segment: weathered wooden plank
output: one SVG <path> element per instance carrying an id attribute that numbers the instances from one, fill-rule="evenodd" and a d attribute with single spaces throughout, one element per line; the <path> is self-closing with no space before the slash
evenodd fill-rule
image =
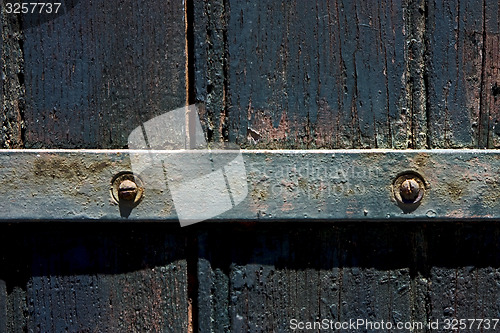
<path id="1" fill-rule="evenodd" d="M 0 305 L 0 318 L 6 319 L 0 323 L 0 330 L 7 332 L 21 331 L 40 332 L 118 332 L 188 332 L 187 278 L 185 252 L 186 234 L 177 227 L 122 225 L 118 229 L 110 226 L 74 226 L 70 228 L 54 224 L 41 226 L 32 225 L 24 227 L 20 225 L 2 226 L 0 251 Z"/>
<path id="2" fill-rule="evenodd" d="M 24 31 L 24 51 L 26 102 L 26 146 L 36 148 L 42 147 L 53 148 L 125 148 L 128 136 L 133 129 L 148 119 L 184 105 L 186 101 L 186 62 L 185 9 L 182 1 L 150 1 L 146 4 L 133 1 L 100 1 L 81 1 L 65 14 L 52 20 L 41 22 L 31 22 L 41 18 L 27 17 L 28 28 Z"/>
<path id="3" fill-rule="evenodd" d="M 37 147 L 94 148 L 125 147 L 129 132 L 147 119 L 186 104 L 186 49 L 184 3 L 179 1 L 157 1 L 144 4 L 131 1 L 72 1 L 63 3 L 64 14 L 56 15 L 9 15 L 2 9 L 1 14 L 1 116 L 0 141 L 3 148 Z M 100 226 L 61 226 L 46 224 L 42 226 L 3 225 L 0 235 L 0 332 L 63 332 L 146 332 L 188 332 L 187 267 L 185 251 L 186 235 L 177 228 L 122 226 L 118 229 Z M 77 168 L 73 165 L 62 167 L 72 174 Z"/>
<path id="4" fill-rule="evenodd" d="M 499 77 L 499 3 L 495 1 L 485 1 L 481 3 L 466 1 L 436 1 L 428 3 L 427 28 L 427 47 L 428 57 L 427 68 L 430 147 L 483 147 L 500 148 L 498 137 L 499 106 L 497 84 Z M 498 244 L 496 240 L 498 233 L 498 225 L 446 225 L 428 231 L 420 244 L 428 247 L 425 260 L 427 269 L 423 276 L 427 282 L 426 305 L 430 322 L 458 319 L 492 319 L 498 317 Z M 472 331 L 480 331 L 482 327 L 475 327 Z M 440 332 L 448 331 L 441 326 Z"/>
<path id="5" fill-rule="evenodd" d="M 262 332 L 289 332 L 294 320 L 314 322 L 325 319 L 339 322 L 360 319 L 397 322 L 410 320 L 410 277 L 409 270 L 411 257 L 408 238 L 412 228 L 407 225 L 390 226 L 386 224 L 357 226 L 352 224 L 335 225 L 314 223 L 307 226 L 267 224 L 265 228 L 250 224 L 242 225 L 207 226 L 200 228 L 199 279 L 199 322 L 201 332 L 235 331 Z"/>
<path id="6" fill-rule="evenodd" d="M 497 0 L 487 0 L 478 4 L 478 1 L 439 1 L 429 2 L 426 28 L 427 44 L 427 65 L 429 128 L 431 135 L 431 148 L 469 147 L 500 147 L 498 130 L 499 114 L 498 88 L 499 74 L 499 55 L 498 48 L 500 35 L 499 18 L 500 8 Z"/>
<path id="7" fill-rule="evenodd" d="M 499 266 L 498 247 L 498 225 L 494 223 L 452 224 L 430 223 L 415 225 L 359 225 L 346 223 L 341 225 L 319 224 L 300 226 L 269 224 L 258 229 L 254 225 L 238 226 L 207 226 L 201 229 L 199 271 L 200 328 L 204 331 L 215 332 L 223 331 L 280 332 L 288 331 L 291 317 L 306 321 L 317 321 L 325 318 L 340 321 L 352 319 L 406 323 L 416 326 L 439 322 L 439 328 L 430 331 L 447 332 L 445 320 L 462 319 L 497 319 L 500 305 L 498 295 Z M 425 327 L 414 331 L 425 333 Z M 477 328 L 468 331 L 481 331 Z"/>
<path id="8" fill-rule="evenodd" d="M 204 85 L 205 78 L 216 77 L 228 88 L 217 95 L 218 106 L 222 105 L 221 117 L 207 115 L 207 122 L 220 133 L 214 139 L 229 138 L 245 146 L 270 148 L 335 147 L 399 147 L 421 148 L 431 143 L 433 148 L 468 146 L 452 137 L 462 138 L 470 134 L 467 126 L 463 126 L 466 107 L 488 111 L 482 113 L 482 129 L 489 128 L 488 147 L 496 147 L 496 121 L 498 110 L 494 93 L 497 74 L 497 4 L 486 4 L 489 45 L 483 51 L 480 43 L 482 23 L 476 20 L 486 8 L 472 8 L 472 3 L 461 7 L 459 34 L 441 27 L 455 22 L 454 3 L 450 12 L 434 9 L 435 2 L 385 3 L 337 2 L 251 4 L 241 1 L 227 1 L 217 16 L 206 10 L 204 15 L 218 24 L 217 33 L 209 29 L 210 23 L 201 22 L 199 30 L 206 39 L 226 40 L 224 52 L 210 54 L 204 50 L 196 55 L 209 64 L 196 72 L 199 100 L 209 101 L 216 88 Z M 309 290 L 313 293 L 320 289 L 316 276 L 307 269 L 297 272 L 259 265 L 239 252 L 222 265 L 213 267 L 222 253 L 214 251 L 215 244 L 206 241 L 212 234 L 224 238 L 221 231 L 210 230 L 207 237 L 199 239 L 202 252 L 208 255 L 200 260 L 200 327 L 214 331 L 223 331 L 231 328 L 253 331 L 280 330 L 267 322 L 284 315 L 265 307 L 273 303 L 287 308 L 290 313 L 302 313 L 307 320 L 311 315 L 310 299 L 297 294 L 296 290 Z M 337 282 L 339 269 L 346 278 L 342 287 L 345 293 L 334 291 L 325 299 L 340 299 L 347 303 L 363 304 L 360 308 L 343 306 L 345 316 L 386 319 L 391 315 L 386 300 L 377 293 L 387 294 L 386 281 L 409 292 L 391 307 L 393 317 L 423 323 L 434 317 L 431 311 L 439 295 L 432 288 L 430 250 L 439 240 L 429 238 L 432 231 L 425 225 L 417 225 L 412 232 L 398 225 L 393 234 L 409 236 L 408 254 L 412 257 L 404 268 L 386 271 L 357 264 L 321 272 Z M 469 86 L 481 88 L 483 95 L 466 104 L 466 89 L 454 91 L 455 109 L 444 111 L 443 103 L 436 104 L 436 81 L 448 81 L 442 71 L 452 73 L 452 81 L 461 70 Z M 272 282 L 257 287 L 235 287 L 232 279 L 248 281 L 247 275 L 273 277 L 270 281 L 285 281 L 280 288 L 290 288 L 286 297 L 267 292 L 277 285 Z M 454 52 L 451 39 L 458 36 L 469 50 L 468 57 L 462 55 L 437 59 L 446 65 L 435 71 L 434 56 L 439 48 Z M 233 289 L 238 293 L 236 310 L 224 311 Z M 458 193 L 450 182 L 443 187 L 440 183 L 432 189 L 452 194 Z M 260 244 L 272 239 L 267 226 L 257 238 Z M 463 35 L 477 25 L 479 33 L 476 39 Z M 453 139 L 437 140 L 441 128 Z M 481 51 L 489 56 L 484 60 L 488 65 L 477 63 Z M 382 87 L 379 97 L 373 87 Z M 452 62 L 459 57 L 459 68 Z M 221 129 L 228 125 L 228 135 Z M 435 137 L 429 138 L 429 127 Z M 250 304 L 243 301 L 246 297 L 250 298 Z M 438 22 L 439 28 L 433 27 L 434 21 Z M 226 30 L 219 28 L 225 22 Z M 459 265 L 452 270 L 462 270 Z M 226 272 L 222 267 L 232 267 Z"/>
<path id="9" fill-rule="evenodd" d="M 0 281 L 0 333 L 7 333 L 7 310 L 8 306 L 7 301 L 7 291 L 5 281 L 1 280 Z"/>
<path id="10" fill-rule="evenodd" d="M 23 54 L 22 47 L 23 33 L 21 29 L 20 16 L 12 14 L 7 14 L 4 9 L 4 1 L 0 5 L 0 27 L 1 31 L 0 42 L 0 67 L 1 71 L 0 84 L 0 103 L 2 110 L 0 113 L 0 145 L 1 148 L 21 148 L 23 145 L 23 129 L 24 91 Z"/>
<path id="11" fill-rule="evenodd" d="M 485 147 L 491 147 L 500 148 L 500 3 L 493 1 L 488 1 L 484 7 L 485 19 L 485 25 L 483 33 L 484 39 L 483 55 L 484 59 L 484 64 L 482 68 L 481 105 L 481 116 L 483 120 L 483 124 L 481 128 L 486 141 Z"/>
<path id="12" fill-rule="evenodd" d="M 429 2 L 425 9 L 421 2 L 401 3 L 341 2 L 255 4 L 232 1 L 194 3 L 196 91 L 195 98 L 207 102 L 203 118 L 209 140 L 233 139 L 248 147 L 423 147 L 428 139 L 433 147 L 499 147 L 498 68 L 499 58 L 498 3 L 488 0 L 483 8 L 472 3 Z M 232 230 L 220 225 L 203 231 L 200 240 L 198 322 L 209 331 L 287 331 L 286 318 L 359 318 L 400 321 L 445 318 L 495 317 L 498 312 L 498 250 L 490 238 L 498 235 L 497 227 L 484 228 L 421 226 L 357 226 L 316 224 L 288 233 L 288 224 L 238 230 L 234 240 Z M 31 147 L 123 147 L 129 131 L 143 121 L 183 104 L 185 85 L 183 19 L 166 7 L 181 11 L 183 4 L 155 4 L 147 10 L 126 2 L 116 6 L 96 2 L 78 5 L 75 11 L 39 26 L 30 21 L 26 48 L 30 71 L 27 145 Z M 159 300 L 152 287 L 169 285 L 179 276 L 131 263 L 132 271 L 121 271 L 128 261 L 115 254 L 116 270 L 90 269 L 69 265 L 70 274 L 50 275 L 76 255 L 72 248 L 61 254 L 31 235 L 22 245 L 34 245 L 50 254 L 48 259 L 26 251 L 24 262 L 13 261 L 25 250 L 14 246 L 2 248 L 1 274 L 10 278 L 0 280 L 0 331 L 37 330 L 34 321 L 48 331 L 57 329 L 82 330 L 101 325 L 111 331 L 158 330 L 176 310 Z M 23 143 L 21 121 L 23 113 L 11 103 L 7 130 L 2 129 L 4 147 L 19 146 Z M 22 93 L 18 52 L 5 82 L 14 86 L 1 89 L 16 94 L 4 99 L 14 103 Z M 71 237 L 65 232 L 56 235 L 80 242 L 91 239 L 89 248 L 114 248 L 113 235 Z M 22 263 L 40 264 L 45 273 L 28 274 Z M 1 53 L 20 51 L 19 36 L 9 35 L 15 43 Z M 424 104 L 427 103 L 432 138 L 426 136 Z M 449 184 L 436 190 L 459 196 L 461 191 Z M 423 69 L 423 35 L 427 36 L 427 70 Z M 160 260 L 160 268 L 185 269 L 172 263 Z M 122 246 L 140 252 L 147 243 Z M 458 240 L 438 238 L 441 234 L 457 236 Z M 478 243 L 461 242 L 462 238 L 478 239 Z M 163 245 L 154 241 L 150 254 Z M 66 247 L 52 234 L 58 249 Z M 65 303 L 71 309 L 65 312 L 57 305 Z M 113 310 L 108 310 L 106 300 L 112 300 Z M 421 25 L 426 14 L 427 32 Z M 233 243 L 220 246 L 229 237 Z M 118 242 L 128 243 L 123 234 Z"/>
<path id="13" fill-rule="evenodd" d="M 497 224 L 470 224 L 435 226 L 428 236 L 429 251 L 430 283 L 429 304 L 431 322 L 438 320 L 442 323 L 446 320 L 461 319 L 497 319 L 500 307 L 498 287 L 500 259 L 498 255 L 499 245 L 498 240 L 499 232 Z M 476 321 L 473 329 L 463 330 L 473 332 L 485 330 L 485 326 L 476 326 L 482 324 Z M 443 329 L 443 323 L 441 329 L 435 331 L 440 332 L 450 331 Z M 491 322 L 491 330 L 495 322 Z M 473 324 L 467 321 L 467 325 Z"/>
<path id="14" fill-rule="evenodd" d="M 411 245 L 410 244 L 412 260 L 411 259 L 410 273 L 411 281 L 409 286 L 410 290 L 411 306 L 411 321 L 415 323 L 428 323 L 430 315 L 429 314 L 429 309 L 430 305 L 428 301 L 429 297 L 429 287 L 430 283 L 429 279 L 428 256 L 428 239 L 427 235 L 430 231 L 427 224 L 423 224 L 415 226 L 415 229 L 410 233 Z M 414 330 L 417 332 L 425 332 L 424 328 L 419 330 Z"/>
<path id="15" fill-rule="evenodd" d="M 425 129 L 415 125 L 408 92 L 410 77 L 407 21 L 409 17 L 407 5 L 400 2 L 337 1 L 293 2 L 272 1 L 264 5 L 249 1 L 195 2 L 195 13 L 201 18 L 196 28 L 199 39 L 195 45 L 197 98 L 207 102 L 207 127 L 216 134 L 214 139 L 226 138 L 245 147 L 286 148 L 402 147 L 423 146 L 414 142 L 411 126 L 425 133 Z"/>
<path id="16" fill-rule="evenodd" d="M 204 107 L 200 111 L 200 119 L 207 136 L 208 141 L 220 141 L 227 137 L 227 105 L 226 101 L 227 87 L 226 73 L 227 69 L 226 38 L 226 9 L 223 0 L 217 0 L 215 1 L 194 1 L 193 4 L 193 63 L 194 71 L 193 75 L 194 83 L 194 97 L 196 101 L 203 102 Z"/>

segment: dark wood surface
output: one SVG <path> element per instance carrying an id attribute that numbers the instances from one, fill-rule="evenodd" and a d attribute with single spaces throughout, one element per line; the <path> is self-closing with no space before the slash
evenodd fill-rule
<path id="1" fill-rule="evenodd" d="M 205 102 L 200 118 L 210 141 L 230 140 L 246 148 L 500 148 L 499 6 L 497 1 L 379 1 L 273 1 L 264 4 L 240 0 L 212 1 L 169 2 L 155 1 L 141 7 L 129 1 L 75 2 L 68 12 L 49 22 L 22 21 L 17 17 L 1 14 L 2 114 L 1 143 L 4 148 L 124 148 L 130 131 L 146 120 L 192 101 Z M 396 322 L 498 317 L 499 248 L 497 223 L 356 223 L 266 224 L 199 224 L 182 229 L 157 225 L 2 225 L 0 237 L 0 332 L 123 331 L 286 332 L 288 320 L 353 319 L 380 320 Z"/>
<path id="2" fill-rule="evenodd" d="M 188 323 L 186 246 L 186 234 L 180 227 L 171 225 L 111 224 L 89 227 L 84 223 L 77 225 L 51 223 L 3 226 L 0 239 L 0 332 L 187 332 Z"/>
<path id="3" fill-rule="evenodd" d="M 0 130 L 0 136 L 1 148 L 23 148 L 23 129 L 24 123 L 23 119 L 24 107 L 24 87 L 23 83 L 24 79 L 22 47 L 22 34 L 21 25 L 19 17 L 6 14 L 3 10 L 0 14 L 1 39 L 0 44 L 0 51 L 1 55 L 0 62 L 1 69 L 0 90 L 0 103 L 2 107 L 2 111 L 0 115 L 2 126 Z"/>
<path id="4" fill-rule="evenodd" d="M 481 224 L 466 223 L 458 225 L 443 226 L 432 229 L 428 228 L 427 253 L 428 257 L 427 270 L 429 281 L 428 295 L 429 299 L 428 306 L 431 321 L 437 318 L 493 318 L 498 315 L 500 307 L 499 298 L 500 259 L 498 255 L 499 244 L 498 240 L 499 232 L 498 224 Z M 470 332 L 481 331 L 476 328 Z"/>
<path id="5" fill-rule="evenodd" d="M 149 1 L 147 5 L 129 1 L 82 1 L 66 13 L 53 20 L 39 24 L 29 21 L 25 23 L 31 27 L 24 30 L 23 42 L 26 103 L 24 114 L 26 128 L 24 146 L 28 148 L 126 148 L 127 138 L 131 131 L 142 123 L 156 116 L 186 104 L 186 54 L 184 5 L 178 1 L 158 1 Z"/>
<path id="6" fill-rule="evenodd" d="M 185 8 L 181 1 L 150 1 L 146 7 L 132 1 L 67 1 L 66 12 L 51 20 L 38 16 L 24 17 L 5 14 L 2 1 L 1 27 L 2 103 L 2 125 L 0 129 L 2 148 L 126 148 L 128 134 L 143 122 L 186 103 L 186 65 Z M 186 244 L 188 237 L 178 226 L 112 225 L 89 226 L 77 225 L 42 224 L 2 226 L 0 233 L 0 332 L 187 332 L 190 328 L 190 306 L 188 302 L 188 284 Z"/>
<path id="7" fill-rule="evenodd" d="M 395 320 L 408 321 L 412 319 L 411 274 L 412 258 L 411 239 L 414 226 L 399 228 L 386 224 L 333 225 L 328 223 L 316 223 L 292 226 L 276 223 L 264 227 L 259 224 L 231 227 L 205 226 L 200 234 L 199 283 L 200 332 L 218 332 L 229 329 L 233 332 L 289 332 L 290 320 L 313 321 L 325 318 L 340 321 L 363 317 L 368 320 Z M 401 229 L 408 231 L 401 237 Z"/>
<path id="8" fill-rule="evenodd" d="M 273 1 L 264 5 L 250 1 L 216 1 L 209 4 L 196 2 L 195 20 L 201 47 L 195 48 L 196 64 L 201 64 L 196 72 L 197 98 L 207 103 L 207 109 L 214 113 L 222 104 L 224 117 L 210 117 L 213 129 L 224 128 L 228 130 L 218 135 L 247 147 L 276 148 L 397 148 L 422 147 L 425 142 L 425 128 L 420 120 L 424 117 L 422 105 L 413 105 L 409 85 L 412 73 L 408 43 L 414 10 L 398 3 L 362 1 L 337 2 L 323 1 L 312 2 L 294 1 L 287 2 Z M 224 84 L 216 87 L 211 83 L 214 77 Z M 226 61 L 219 61 L 222 51 L 226 56 Z M 423 134 L 414 138 L 416 132 Z"/>
<path id="9" fill-rule="evenodd" d="M 206 115 L 213 127 L 223 129 L 219 136 L 251 148 L 445 148 L 498 147 L 499 109 L 496 86 L 500 79 L 498 68 L 498 4 L 487 2 L 480 6 L 464 2 L 327 2 L 274 2 L 265 5 L 244 1 L 223 1 L 216 6 L 201 5 L 197 16 L 201 40 L 226 41 L 216 54 L 211 53 L 209 42 L 196 49 L 197 64 L 205 64 L 196 70 L 197 98 L 216 110 L 224 105 L 223 118 Z M 199 326 L 202 332 L 241 331 L 255 332 L 288 331 L 287 320 L 354 319 L 424 322 L 454 318 L 494 317 L 498 310 L 497 294 L 498 244 L 491 236 L 499 232 L 496 224 L 485 226 L 465 223 L 448 225 L 432 224 L 366 224 L 314 225 L 309 228 L 257 224 L 246 229 L 207 227 L 200 236 L 199 283 Z M 207 82 L 214 76 L 224 79 L 223 94 L 216 95 Z M 444 104 L 443 83 L 457 87 Z M 479 253 L 492 253 L 484 259 Z M 223 51 L 227 58 L 219 60 Z"/>

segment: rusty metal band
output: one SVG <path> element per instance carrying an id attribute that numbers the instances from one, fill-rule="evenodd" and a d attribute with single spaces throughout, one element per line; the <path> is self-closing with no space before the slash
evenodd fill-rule
<path id="1" fill-rule="evenodd" d="M 388 221 L 453 220 L 463 219 L 480 220 L 500 220 L 500 151 L 485 150 L 241 150 L 245 173 L 237 177 L 235 186 L 246 187 L 245 195 L 237 202 L 231 197 L 233 206 L 208 221 L 335 221 L 358 220 Z M 195 156 L 198 152 L 109 150 L 2 150 L 0 154 L 0 179 L 1 183 L 0 220 L 5 222 L 42 220 L 89 221 L 153 221 L 178 222 L 178 217 L 169 185 L 148 188 L 148 182 L 144 182 L 142 199 L 133 206 L 122 205 L 113 198 L 113 180 L 118 175 L 132 170 L 133 159 L 148 156 L 164 162 L 167 169 L 169 161 L 184 155 Z M 409 174 L 420 178 L 423 192 L 417 204 L 398 203 L 398 177 Z M 225 193 L 218 193 L 217 186 L 199 186 L 195 197 L 222 197 Z M 195 163 L 187 163 L 184 168 L 190 169 Z"/>

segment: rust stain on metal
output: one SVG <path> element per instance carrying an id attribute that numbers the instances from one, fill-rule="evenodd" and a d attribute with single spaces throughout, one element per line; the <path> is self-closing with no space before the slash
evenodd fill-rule
<path id="1" fill-rule="evenodd" d="M 36 176 L 40 177 L 59 178 L 74 179 L 76 177 L 85 177 L 86 173 L 81 168 L 81 164 L 76 162 L 77 161 L 68 162 L 66 158 L 54 155 L 48 155 L 35 160 L 33 167 L 33 172 Z"/>
<path id="2" fill-rule="evenodd" d="M 484 204 L 490 207 L 497 206 L 500 201 L 500 189 L 498 185 L 498 179 L 496 183 L 489 184 L 488 188 L 484 192 L 483 200 L 482 200 Z"/>
<path id="3" fill-rule="evenodd" d="M 281 211 L 286 212 L 286 211 L 290 211 L 294 209 L 291 203 L 285 201 L 282 206 L 281 209 Z"/>
<path id="4" fill-rule="evenodd" d="M 32 169 L 34 174 L 38 177 L 56 178 L 65 179 L 70 179 L 74 180 L 87 178 L 89 175 L 99 173 L 113 165 L 110 161 L 105 161 L 93 162 L 85 164 L 83 160 L 77 159 L 72 159 L 70 162 L 67 157 L 49 154 L 41 156 L 34 161 Z"/>
<path id="5" fill-rule="evenodd" d="M 447 217 L 458 218 L 463 218 L 469 215 L 470 214 L 466 212 L 462 209 L 457 209 L 459 210 L 454 210 L 447 213 L 446 215 Z"/>
<path id="6" fill-rule="evenodd" d="M 418 153 L 414 159 L 415 164 L 420 168 L 425 168 L 430 159 L 430 155 L 427 153 Z"/>
<path id="7" fill-rule="evenodd" d="M 449 196 L 451 200 L 456 202 L 461 200 L 463 195 L 465 194 L 466 189 L 464 185 L 464 181 L 459 181 L 455 182 L 452 182 L 444 184 L 445 188 L 445 190 Z"/>

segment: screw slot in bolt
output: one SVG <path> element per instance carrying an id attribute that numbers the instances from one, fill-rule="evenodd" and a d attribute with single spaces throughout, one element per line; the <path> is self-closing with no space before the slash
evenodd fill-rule
<path id="1" fill-rule="evenodd" d="M 119 199 L 125 200 L 129 201 L 135 199 L 138 190 L 137 185 L 134 181 L 128 180 L 123 180 L 120 184 L 118 189 L 118 193 Z"/>
<path id="2" fill-rule="evenodd" d="M 413 172 L 409 172 L 399 176 L 394 183 L 394 194 L 396 199 L 400 204 L 409 205 L 416 204 L 420 202 L 423 197 L 425 190 L 425 184 L 423 178 L 419 175 Z"/>
<path id="3" fill-rule="evenodd" d="M 115 202 L 126 205 L 130 205 L 134 206 L 138 204 L 142 198 L 144 190 L 141 179 L 136 176 L 130 172 L 121 172 L 114 177 L 111 184 L 111 194 Z"/>
<path id="4" fill-rule="evenodd" d="M 400 190 L 401 197 L 406 201 L 411 201 L 415 200 L 418 196 L 420 188 L 417 181 L 414 179 L 405 179 L 401 185 Z"/>

